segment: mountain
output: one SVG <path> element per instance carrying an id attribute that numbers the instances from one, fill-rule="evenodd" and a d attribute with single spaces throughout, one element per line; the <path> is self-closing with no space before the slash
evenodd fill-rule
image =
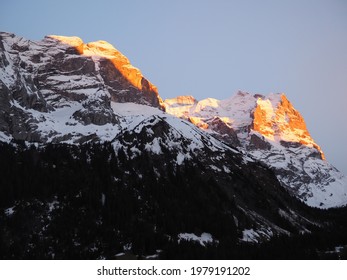
<path id="1" fill-rule="evenodd" d="M 334 214 L 310 207 L 305 204 L 324 208 L 342 206 L 347 203 L 345 177 L 325 161 L 323 152 L 310 136 L 301 116 L 283 95 L 260 96 L 241 92 L 227 100 L 210 99 L 199 101 L 189 96 L 162 101 L 157 90 L 126 57 L 107 42 L 101 41 L 84 44 L 79 37 L 48 36 L 40 41 L 30 41 L 10 33 L 0 32 L 0 168 L 5 176 L 0 176 L 0 232 L 0 250 L 5 258 L 114 258 L 123 254 L 140 257 L 155 255 L 161 258 L 191 257 L 238 258 L 249 252 L 260 254 L 255 244 L 296 236 L 317 234 L 338 225 L 344 233 L 344 224 L 336 222 L 341 213 Z M 333 234 L 329 245 L 344 242 L 344 238 Z M 297 254 L 316 254 L 315 250 L 298 248 Z M 319 239 L 305 243 L 316 247 Z"/>
<path id="2" fill-rule="evenodd" d="M 0 86 L 2 91 L 0 126 L 1 133 L 0 137 L 7 140 L 11 136 L 16 139 L 34 142 L 59 142 L 63 141 L 78 142 L 83 142 L 87 139 L 111 140 L 116 133 L 119 121 L 117 116 L 111 108 L 111 102 L 134 102 L 159 107 L 161 103 L 156 87 L 143 77 L 140 71 L 131 65 L 128 59 L 106 42 L 101 41 L 83 44 L 82 40 L 76 37 L 48 36 L 41 41 L 34 42 L 6 33 L 1 33 L 0 49 L 1 53 L 1 82 Z M 108 125 L 109 132 L 99 131 L 96 127 Z"/>
<path id="3" fill-rule="evenodd" d="M 236 147 L 254 159 L 264 164 L 274 171 L 282 186 L 306 203 L 311 206 L 325 208 L 345 205 L 347 201 L 347 178 L 329 163 L 325 160 L 325 156 L 319 145 L 313 140 L 308 131 L 304 120 L 300 113 L 295 109 L 284 94 L 271 94 L 266 97 L 262 95 L 239 92 L 235 96 L 223 101 L 210 98 L 199 101 L 190 96 L 181 96 L 176 98 L 165 100 L 166 112 L 189 121 L 208 133 L 224 142 Z"/>

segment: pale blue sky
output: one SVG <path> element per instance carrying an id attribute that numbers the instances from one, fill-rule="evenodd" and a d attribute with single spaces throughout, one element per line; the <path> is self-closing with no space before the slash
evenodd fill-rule
<path id="1" fill-rule="evenodd" d="M 85 1 L 58 0 L 50 1 L 1 0 L 0 21 L 0 30 L 11 32 L 29 39 L 38 40 L 49 34 L 80 36 L 85 42 L 100 40 L 108 41 L 125 54 L 135 66 L 139 67 L 145 76 L 153 83 L 158 86 L 160 95 L 165 98 L 186 94 L 190 94 L 199 99 L 210 97 L 225 99 L 232 95 L 239 89 L 255 93 L 285 92 L 288 98 L 302 114 L 314 139 L 321 145 L 329 161 L 347 175 L 347 0 L 295 0 L 281 1 L 183 0 L 167 1 L 163 0 Z"/>

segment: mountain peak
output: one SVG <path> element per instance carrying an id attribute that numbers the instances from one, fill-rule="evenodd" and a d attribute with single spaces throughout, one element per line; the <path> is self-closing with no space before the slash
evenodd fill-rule
<path id="1" fill-rule="evenodd" d="M 319 145 L 315 143 L 315 142 L 308 131 L 303 117 L 293 106 L 284 93 L 280 94 L 270 94 L 267 98 L 258 97 L 256 106 L 253 112 L 254 117 L 252 129 L 258 132 L 269 140 L 276 141 L 281 141 L 295 143 L 299 143 L 307 146 L 316 148 L 320 152 L 322 160 L 326 158 Z"/>
<path id="2" fill-rule="evenodd" d="M 112 45 L 105 41 L 101 40 L 84 44 L 81 38 L 73 36 L 72 37 L 53 35 L 45 37 L 54 39 L 63 44 L 65 44 L 75 48 L 80 55 L 92 57 L 94 61 L 102 59 L 106 59 L 110 61 L 113 65 L 131 84 L 133 86 L 140 90 L 149 91 L 154 93 L 157 97 L 160 104 L 162 101 L 160 97 L 159 98 L 157 87 L 147 80 L 143 76 L 140 70 L 132 65 L 131 64 L 128 58 L 124 55 Z"/>
<path id="3" fill-rule="evenodd" d="M 56 141 L 78 141 L 85 138 L 85 131 L 78 132 L 70 130 L 73 126 L 82 125 L 117 125 L 118 117 L 111 108 L 111 102 L 125 103 L 129 102 L 146 105 L 162 109 L 162 101 L 157 92 L 157 88 L 144 77 L 138 68 L 132 66 L 127 58 L 107 42 L 101 41 L 84 44 L 81 38 L 54 35 L 46 36 L 42 41 L 31 41 L 9 33 L 0 32 L 0 88 L 3 99 L 0 117 L 0 130 L 8 137 L 13 136 L 13 139 L 37 142 Z M 38 126 L 39 120 L 44 119 L 51 124 L 43 128 Z M 92 138 L 97 139 L 99 134 L 94 132 Z M 48 112 L 49 116 L 43 115 Z M 51 118 L 52 114 L 57 117 Z"/>
<path id="4" fill-rule="evenodd" d="M 83 53 L 83 46 L 84 44 L 82 39 L 78 37 L 74 36 L 67 36 L 53 35 L 44 36 L 46 40 L 52 39 L 60 42 L 64 44 L 66 44 L 70 46 L 75 47 L 80 50 L 80 53 Z"/>
<path id="5" fill-rule="evenodd" d="M 309 205 L 320 207 L 328 207 L 344 204 L 347 179 L 325 160 L 324 154 L 319 146 L 310 135 L 303 117 L 294 107 L 284 93 L 272 93 L 266 96 L 261 94 L 252 94 L 247 92 L 239 91 L 233 96 L 225 100 L 219 100 L 211 98 L 205 99 L 198 102 L 177 102 L 164 101 L 166 112 L 187 120 L 201 129 L 226 143 L 243 151 L 256 160 L 260 161 L 273 170 L 279 180 L 288 191 L 298 196 Z"/>
<path id="6" fill-rule="evenodd" d="M 247 92 L 239 91 L 235 95 L 225 100 L 219 100 L 212 98 L 208 98 L 198 101 L 193 96 L 179 96 L 175 98 L 164 100 L 165 108 L 168 113 L 191 120 L 200 127 L 208 129 L 208 124 L 214 117 L 218 117 L 238 133 L 239 138 L 248 138 L 251 131 L 259 133 L 264 137 L 271 141 L 280 142 L 288 142 L 299 143 L 306 146 L 316 148 L 324 159 L 324 155 L 320 148 L 311 137 L 307 129 L 304 119 L 288 99 L 284 93 L 272 93 L 266 96 L 259 94 L 252 94 Z"/>

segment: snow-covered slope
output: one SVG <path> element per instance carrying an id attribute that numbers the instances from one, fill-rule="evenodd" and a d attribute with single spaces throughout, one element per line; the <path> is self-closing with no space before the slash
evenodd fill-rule
<path id="1" fill-rule="evenodd" d="M 215 152 L 222 152 L 229 150 L 238 153 L 237 151 L 226 145 L 197 128 L 190 123 L 166 113 L 156 108 L 144 105 L 132 103 L 118 103 L 112 102 L 111 106 L 115 113 L 119 116 L 120 122 L 120 130 L 113 140 L 113 144 L 116 150 L 120 148 L 130 151 L 128 157 L 134 157 L 140 154 L 144 150 L 149 151 L 157 155 L 164 154 L 170 151 L 171 156 L 174 155 L 174 160 L 177 165 L 181 165 L 185 159 L 189 160 L 195 155 L 202 155 L 204 151 Z"/>
<path id="2" fill-rule="evenodd" d="M 284 94 L 270 94 L 269 96 L 255 95 L 244 92 L 240 92 L 226 100 L 218 100 L 210 98 L 198 101 L 191 97 L 180 97 L 164 101 L 166 112 L 181 118 L 188 120 L 203 130 L 228 143 L 239 148 L 245 153 L 269 166 L 275 173 L 280 182 L 292 193 L 311 206 L 324 208 L 341 206 L 347 204 L 347 178 L 329 163 L 327 162 L 321 149 L 310 136 L 303 118 L 288 100 Z"/>

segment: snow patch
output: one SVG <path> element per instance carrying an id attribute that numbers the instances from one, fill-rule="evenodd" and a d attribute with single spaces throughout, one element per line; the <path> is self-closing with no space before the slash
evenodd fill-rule
<path id="1" fill-rule="evenodd" d="M 8 208 L 4 210 L 4 212 L 6 216 L 10 216 L 14 214 L 15 211 L 14 210 L 15 206 Z"/>
<path id="2" fill-rule="evenodd" d="M 145 146 L 145 150 L 146 150 L 158 155 L 159 154 L 163 153 L 162 152 L 160 144 L 160 139 L 156 138 L 154 138 L 152 142 L 153 143 L 147 143 Z"/>
<path id="3" fill-rule="evenodd" d="M 244 231 L 243 229 L 242 235 L 243 233 L 242 241 L 254 243 L 258 243 L 259 241 L 257 240 L 261 237 L 260 236 L 257 232 L 252 229 L 245 229 Z"/>
<path id="4" fill-rule="evenodd" d="M 114 256 L 116 257 L 120 257 L 125 255 L 125 253 L 123 252 L 119 253 L 118 253 Z"/>
<path id="5" fill-rule="evenodd" d="M 104 193 L 102 193 L 101 196 L 101 203 L 103 207 L 105 204 L 106 197 Z"/>
<path id="6" fill-rule="evenodd" d="M 205 233 L 205 232 L 200 235 L 202 236 L 198 236 L 193 233 L 182 233 L 178 234 L 178 242 L 179 244 L 181 240 L 198 242 L 200 245 L 205 247 L 207 244 L 215 242 L 211 234 L 209 233 Z"/>
<path id="7" fill-rule="evenodd" d="M 177 155 L 176 162 L 178 165 L 182 165 L 183 161 L 184 163 L 185 155 L 179 152 Z"/>
<path id="8" fill-rule="evenodd" d="M 0 131 L 0 142 L 3 142 L 10 143 L 12 139 L 12 137 L 5 134 L 4 132 Z"/>
<path id="9" fill-rule="evenodd" d="M 123 250 L 126 251 L 130 251 L 132 248 L 132 243 L 128 243 L 124 245 L 123 246 Z"/>
<path id="10" fill-rule="evenodd" d="M 241 240 L 245 242 L 256 243 L 258 243 L 262 241 L 263 240 L 269 240 L 273 235 L 273 233 L 271 229 L 269 228 L 262 227 L 256 230 L 252 229 L 247 229 L 243 230 L 242 234 L 243 236 Z"/>
<path id="11" fill-rule="evenodd" d="M 46 204 L 48 204 L 48 213 L 52 212 L 54 210 L 59 207 L 59 201 L 55 200 Z"/>

